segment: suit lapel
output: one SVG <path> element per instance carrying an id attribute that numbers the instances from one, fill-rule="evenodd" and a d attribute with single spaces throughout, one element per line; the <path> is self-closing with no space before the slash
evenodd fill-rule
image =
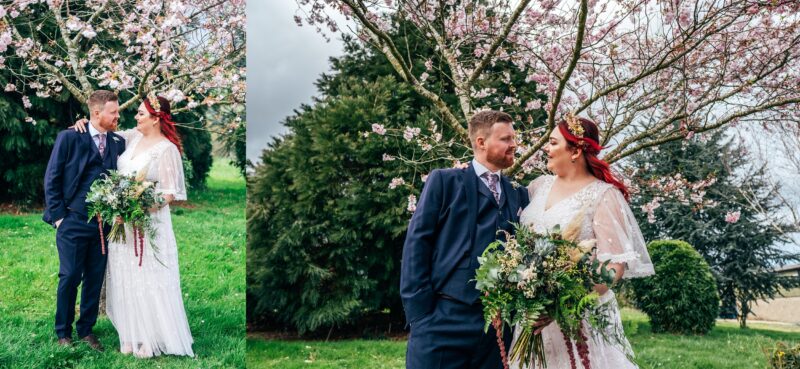
<path id="1" fill-rule="evenodd" d="M 115 163 L 118 152 L 118 144 L 115 139 L 116 136 L 109 132 L 106 137 L 107 145 L 106 152 L 104 158 L 104 163 L 107 168 L 112 169 L 116 169 Z"/>
<path id="2" fill-rule="evenodd" d="M 470 243 L 470 250 L 474 247 L 477 222 L 477 205 L 478 179 L 471 164 L 467 168 L 462 171 L 462 181 L 464 185 L 467 200 L 468 214 L 467 224 L 469 225 Z"/>
<path id="3" fill-rule="evenodd" d="M 516 192 L 510 182 L 505 176 L 501 176 L 501 182 L 502 190 L 499 207 L 500 205 L 501 209 L 507 202 L 512 213 L 512 220 L 516 215 L 516 208 L 518 207 L 517 200 Z"/>
<path id="4" fill-rule="evenodd" d="M 477 177 L 473 171 L 473 175 L 476 179 L 476 183 L 477 187 L 479 193 L 485 196 L 489 199 L 494 203 L 496 202 L 494 196 L 491 191 L 488 187 L 483 180 Z"/>
<path id="5" fill-rule="evenodd" d="M 91 151 L 99 157 L 100 155 L 99 150 L 93 140 L 88 130 L 87 131 L 81 134 L 81 138 L 84 143 L 84 145 L 88 145 L 89 146 Z"/>
<path id="6" fill-rule="evenodd" d="M 81 143 L 88 152 L 86 155 L 81 154 L 80 163 L 78 173 L 82 173 L 87 163 L 91 160 L 93 160 L 96 156 L 99 160 L 99 151 L 93 141 L 90 134 L 88 130 L 80 135 Z"/>

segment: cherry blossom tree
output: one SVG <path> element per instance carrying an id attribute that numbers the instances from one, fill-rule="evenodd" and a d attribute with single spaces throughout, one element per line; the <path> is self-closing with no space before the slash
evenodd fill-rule
<path id="1" fill-rule="evenodd" d="M 468 147 L 467 122 L 477 109 L 491 108 L 524 113 L 516 115 L 518 122 L 530 121 L 533 114 L 544 113 L 546 118 L 543 126 L 529 127 L 521 132 L 519 159 L 506 173 L 519 177 L 543 167 L 539 151 L 562 116 L 568 112 L 587 117 L 599 123 L 605 161 L 614 163 L 645 149 L 742 122 L 771 122 L 798 119 L 800 72 L 800 3 L 794 1 L 712 0 L 512 0 L 298 0 L 297 24 L 315 26 L 325 37 L 343 28 L 334 19 L 344 16 L 360 39 L 385 55 L 399 77 L 436 108 L 442 128 L 453 132 Z M 417 33 L 428 40 L 434 53 L 421 54 L 398 45 L 391 36 L 401 22 L 410 22 Z M 500 64 L 528 77 L 500 93 L 487 82 L 497 78 L 495 66 Z M 403 127 L 381 127 L 374 135 L 412 136 L 422 145 L 440 142 L 434 136 L 442 131 L 405 132 Z M 426 81 L 434 70 L 446 76 L 458 101 L 447 100 Z M 663 185 L 687 192 L 686 197 L 700 197 L 707 182 L 689 184 L 663 180 Z M 528 91 L 533 84 L 545 99 L 526 99 L 514 91 Z M 463 164 L 465 157 L 447 157 L 457 166 Z M 660 184 L 640 184 L 655 189 Z M 513 83 L 506 72 L 504 82 Z M 413 166 L 413 160 L 402 159 Z"/>
<path id="2" fill-rule="evenodd" d="M 563 113 L 570 111 L 596 120 L 602 127 L 602 144 L 608 147 L 605 159 L 612 163 L 643 149 L 725 126 L 743 119 L 756 120 L 786 119 L 796 116 L 800 93 L 795 87 L 800 81 L 798 63 L 800 40 L 800 5 L 793 1 L 719 1 L 591 0 L 573 1 L 544 0 L 440 1 L 407 0 L 299 0 L 300 11 L 294 20 L 336 32 L 339 28 L 330 12 L 339 12 L 356 24 L 359 38 L 376 46 L 389 59 L 399 76 L 436 106 L 445 125 L 466 140 L 466 121 L 480 106 L 475 106 L 475 98 L 494 91 L 482 91 L 482 81 L 488 79 L 487 66 L 506 60 L 528 76 L 547 97 L 546 101 L 523 101 L 512 95 L 500 97 L 500 108 L 515 105 L 529 111 L 541 107 L 548 114 L 545 128 L 526 137 L 520 161 L 508 172 L 515 173 L 539 149 Z M 388 35 L 399 18 L 409 20 L 436 46 L 437 55 L 415 55 L 399 48 Z M 445 103 L 437 92 L 426 88 L 426 70 L 414 69 L 415 61 L 442 60 L 459 101 L 455 104 Z"/>
<path id="3" fill-rule="evenodd" d="M 0 5 L 0 68 L 5 70 L 0 80 L 6 93 L 18 93 L 25 107 L 30 108 L 30 97 L 51 98 L 67 94 L 84 104 L 92 91 L 99 88 L 113 90 L 120 93 L 122 110 L 136 105 L 150 90 L 172 100 L 174 113 L 205 106 L 210 107 L 244 103 L 245 85 L 245 0 L 137 0 L 133 1 L 115 0 L 13 0 Z"/>

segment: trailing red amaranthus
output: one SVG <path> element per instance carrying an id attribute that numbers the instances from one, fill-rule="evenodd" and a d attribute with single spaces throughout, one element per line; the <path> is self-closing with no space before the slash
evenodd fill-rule
<path id="1" fill-rule="evenodd" d="M 576 343 L 577 350 L 581 360 L 582 364 L 585 369 L 590 369 L 590 364 L 588 343 L 588 339 L 584 332 L 584 323 L 585 322 L 581 321 L 579 330 L 580 338 Z"/>
<path id="2" fill-rule="evenodd" d="M 562 334 L 566 345 L 568 354 L 569 354 L 570 364 L 571 369 L 577 369 L 576 364 L 575 358 L 572 346 L 572 342 L 567 333 L 562 330 Z"/>
<path id="3" fill-rule="evenodd" d="M 102 255 L 106 255 L 105 248 L 105 239 L 104 235 L 103 226 L 101 215 L 97 212 L 96 216 L 98 223 L 98 227 L 100 235 L 101 247 L 101 251 Z"/>
<path id="4" fill-rule="evenodd" d="M 509 369 L 508 359 L 503 338 L 503 321 L 500 312 L 498 312 L 497 316 L 492 320 L 492 324 L 496 332 L 497 341 L 500 351 L 501 358 L 503 365 L 504 369 Z"/>
<path id="5" fill-rule="evenodd" d="M 139 252 L 139 267 L 141 267 L 143 258 L 144 248 L 144 238 L 143 231 L 140 229 L 138 233 L 139 237 L 138 236 L 140 249 Z"/>

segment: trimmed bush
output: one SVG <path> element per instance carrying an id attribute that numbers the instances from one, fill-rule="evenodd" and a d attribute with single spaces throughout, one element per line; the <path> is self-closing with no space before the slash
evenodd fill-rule
<path id="1" fill-rule="evenodd" d="M 650 277 L 631 280 L 635 305 L 649 316 L 653 332 L 668 332 L 686 334 L 705 334 L 713 327 L 719 312 L 720 301 L 715 280 L 708 265 L 700 254 L 687 242 L 675 240 L 661 240 L 648 243 L 648 249 L 655 267 L 656 274 Z"/>

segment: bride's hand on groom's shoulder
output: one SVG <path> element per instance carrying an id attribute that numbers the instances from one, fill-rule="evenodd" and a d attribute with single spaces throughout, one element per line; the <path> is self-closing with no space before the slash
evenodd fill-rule
<path id="1" fill-rule="evenodd" d="M 89 121 L 87 118 L 82 118 L 75 122 L 75 124 L 67 128 L 70 128 L 82 133 L 86 132 L 87 128 L 87 125 Z"/>

